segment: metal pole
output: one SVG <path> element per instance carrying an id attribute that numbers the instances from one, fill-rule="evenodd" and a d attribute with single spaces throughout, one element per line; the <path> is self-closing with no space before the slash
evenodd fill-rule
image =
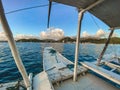
<path id="1" fill-rule="evenodd" d="M 114 29 L 112 28 L 108 38 L 103 49 L 103 50 L 100 55 L 98 59 L 97 58 L 97 62 L 98 60 L 97 65 L 99 65 L 104 54 L 107 48 L 111 38 L 114 31 Z"/>
<path id="2" fill-rule="evenodd" d="M 77 68 L 78 62 L 79 48 L 80 37 L 81 29 L 81 25 L 83 17 L 84 11 L 85 10 L 81 11 L 81 13 L 79 10 L 78 21 L 78 31 L 76 41 L 76 46 L 75 57 L 74 70 L 74 74 L 73 81 L 76 81 L 77 79 Z"/>
<path id="3" fill-rule="evenodd" d="M 20 56 L 16 47 L 15 41 L 13 37 L 12 33 L 9 27 L 8 23 L 4 14 L 4 10 L 2 5 L 2 1 L 0 0 L 0 17 L 1 23 L 3 27 L 5 33 L 8 40 L 9 45 L 13 56 L 16 64 L 23 78 L 24 82 L 27 88 L 28 87 L 30 86 L 30 82 L 27 74 L 22 62 Z"/>

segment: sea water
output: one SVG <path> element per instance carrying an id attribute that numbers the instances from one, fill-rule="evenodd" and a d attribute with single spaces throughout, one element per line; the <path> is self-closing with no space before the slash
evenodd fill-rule
<path id="1" fill-rule="evenodd" d="M 64 56 L 68 59 L 74 62 L 75 50 L 75 43 L 44 43 L 26 42 L 17 42 L 16 44 L 21 58 L 28 74 L 31 73 L 35 74 L 34 75 L 42 71 L 43 69 L 43 64 L 42 59 L 43 59 L 42 55 L 43 53 L 44 47 L 48 47 L 49 46 L 54 48 Z M 7 42 L 0 42 L 0 83 L 10 82 L 13 81 L 20 80 L 22 79 L 21 75 L 18 70 L 15 63 L 11 53 L 11 51 Z M 85 44 L 81 44 L 79 48 L 79 61 L 87 61 L 92 62 L 96 60 L 100 54 L 104 46 L 104 44 L 97 44 L 83 43 Z M 120 46 L 119 44 L 115 45 L 111 44 L 112 45 L 109 45 L 105 54 L 103 58 L 106 59 L 111 58 L 115 55 L 120 56 Z"/>

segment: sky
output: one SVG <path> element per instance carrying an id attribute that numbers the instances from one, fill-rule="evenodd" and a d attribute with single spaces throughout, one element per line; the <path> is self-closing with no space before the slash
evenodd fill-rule
<path id="1" fill-rule="evenodd" d="M 47 20 L 48 10 L 48 6 L 36 8 L 31 9 L 17 12 L 9 14 L 6 14 L 6 17 L 12 32 L 13 32 L 14 37 L 18 38 L 25 37 L 23 38 L 28 37 L 26 38 L 34 37 L 47 38 L 49 37 L 54 38 L 66 36 L 76 36 L 77 32 L 78 20 L 78 12 L 76 8 L 74 7 L 69 6 L 56 3 L 52 7 L 50 24 L 50 28 L 48 30 L 47 25 Z M 84 15 L 84 20 L 83 18 L 82 25 L 81 34 L 83 37 L 90 36 L 103 36 L 106 34 L 107 34 L 111 31 L 107 30 L 110 28 L 108 26 L 98 19 L 90 14 L 91 13 L 86 12 Z M 44 5 L 48 4 L 48 0 L 2 0 L 5 12 L 6 13 L 11 11 L 28 7 L 38 6 L 40 5 Z M 0 37 L 3 36 L 4 36 L 2 28 L 0 23 Z M 115 35 L 119 36 L 120 35 L 119 31 L 115 32 L 114 37 Z M 97 27 L 95 23 L 96 22 L 98 26 Z M 92 18 L 93 16 L 94 20 Z M 102 35 L 103 33 L 104 35 Z M 95 22 L 94 21 L 95 19 Z"/>

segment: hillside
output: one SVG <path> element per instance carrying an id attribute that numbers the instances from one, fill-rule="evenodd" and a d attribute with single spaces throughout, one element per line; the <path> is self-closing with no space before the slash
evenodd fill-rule
<path id="1" fill-rule="evenodd" d="M 16 41 L 18 42 L 48 42 L 55 43 L 53 42 L 64 43 L 71 42 L 71 43 L 76 41 L 76 38 L 66 37 L 63 38 L 56 41 L 51 39 L 46 39 L 42 40 L 38 39 L 22 39 Z M 80 42 L 81 40 L 81 43 L 91 43 L 100 44 L 105 43 L 107 39 L 105 38 L 100 39 L 96 38 L 81 38 Z M 115 37 L 111 39 L 110 42 L 112 44 L 120 44 L 120 38 L 116 37 Z"/>
<path id="2" fill-rule="evenodd" d="M 74 39 L 69 37 L 65 37 L 63 38 L 58 40 L 57 42 L 64 42 L 62 43 L 71 42 L 75 42 L 76 41 L 75 37 Z"/>
<path id="3" fill-rule="evenodd" d="M 42 40 L 38 39 L 20 39 L 16 41 L 19 42 L 55 42 L 55 40 L 49 39 Z"/>
<path id="4" fill-rule="evenodd" d="M 106 38 L 100 39 L 93 38 L 89 38 L 87 39 L 83 39 L 82 38 L 81 43 L 92 43 L 101 44 L 105 43 L 107 39 Z M 111 38 L 110 43 L 111 44 L 120 44 L 120 38 L 114 37 L 115 38 Z"/>

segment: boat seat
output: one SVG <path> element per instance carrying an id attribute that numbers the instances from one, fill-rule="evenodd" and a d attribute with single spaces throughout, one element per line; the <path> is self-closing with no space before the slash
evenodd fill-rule
<path id="1" fill-rule="evenodd" d="M 55 66 L 58 70 L 62 70 L 63 69 L 68 67 L 64 64 L 62 63 L 61 63 L 56 63 Z"/>

